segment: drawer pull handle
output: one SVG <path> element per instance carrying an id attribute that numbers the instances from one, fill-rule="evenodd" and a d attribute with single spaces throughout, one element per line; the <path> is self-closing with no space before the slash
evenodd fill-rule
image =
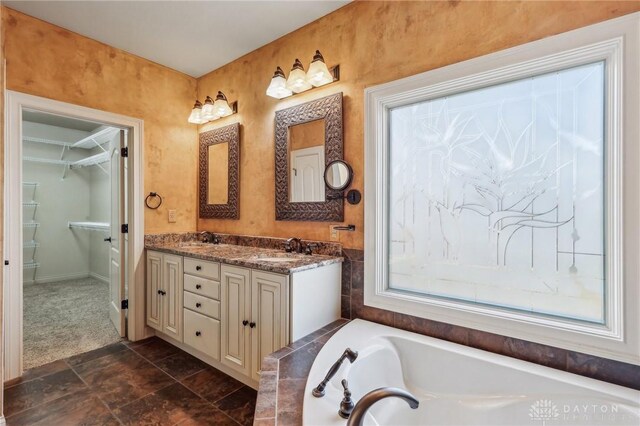
<path id="1" fill-rule="evenodd" d="M 166 292 L 161 290 L 158 290 L 158 294 L 160 295 L 164 295 L 162 296 L 166 295 Z"/>
<path id="2" fill-rule="evenodd" d="M 255 328 L 256 324 L 255 322 L 250 322 L 249 326 L 251 327 L 249 328 Z"/>
<path id="3" fill-rule="evenodd" d="M 249 322 L 247 320 L 243 320 L 242 322 L 243 326 L 247 327 L 245 326 L 247 326 Z"/>
<path id="4" fill-rule="evenodd" d="M 196 289 L 200 289 L 203 287 L 199 284 L 196 284 Z"/>
<path id="5" fill-rule="evenodd" d="M 201 303 L 196 303 L 196 308 L 200 308 L 201 307 Z"/>
<path id="6" fill-rule="evenodd" d="M 197 265 L 196 268 L 197 271 L 199 271 L 203 268 L 199 265 Z"/>
<path id="7" fill-rule="evenodd" d="M 200 331 L 196 331 L 195 334 L 197 336 L 201 336 L 201 332 Z"/>
<path id="8" fill-rule="evenodd" d="M 162 291 L 161 290 L 157 290 L 157 294 L 162 295 Z"/>

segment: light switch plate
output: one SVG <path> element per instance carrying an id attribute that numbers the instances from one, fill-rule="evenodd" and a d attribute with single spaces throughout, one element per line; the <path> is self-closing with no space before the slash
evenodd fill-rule
<path id="1" fill-rule="evenodd" d="M 335 229 L 334 225 L 330 225 L 330 241 L 339 241 L 339 231 Z"/>
<path id="2" fill-rule="evenodd" d="M 168 210 L 168 222 L 171 223 L 175 223 L 176 221 L 176 211 L 175 209 L 172 209 Z"/>

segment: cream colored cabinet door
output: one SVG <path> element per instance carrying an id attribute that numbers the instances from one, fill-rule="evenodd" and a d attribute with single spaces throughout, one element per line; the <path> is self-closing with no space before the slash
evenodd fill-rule
<path id="1" fill-rule="evenodd" d="M 249 269 L 226 265 L 222 265 L 221 272 L 221 362 L 226 365 L 248 376 L 250 375 L 250 339 L 249 326 L 251 310 L 250 271 Z"/>
<path id="2" fill-rule="evenodd" d="M 179 256 L 164 254 L 163 259 L 162 282 L 162 298 L 163 310 L 162 332 L 181 342 L 182 342 L 183 330 L 183 257 Z"/>
<path id="3" fill-rule="evenodd" d="M 162 331 L 162 296 L 161 292 L 162 284 L 162 253 L 152 251 L 148 251 L 146 259 L 146 321 L 148 326 L 160 331 Z"/>
<path id="4" fill-rule="evenodd" d="M 250 328 L 252 353 L 251 372 L 252 378 L 259 380 L 262 360 L 265 356 L 289 344 L 288 329 L 288 307 L 289 293 L 288 276 L 269 273 L 253 270 L 251 277 L 252 306 L 251 323 L 255 325 Z"/>

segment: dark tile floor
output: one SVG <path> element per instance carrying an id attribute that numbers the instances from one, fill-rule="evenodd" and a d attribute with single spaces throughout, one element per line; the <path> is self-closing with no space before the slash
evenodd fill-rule
<path id="1" fill-rule="evenodd" d="M 29 370 L 16 382 L 5 388 L 5 413 L 8 425 L 57 425 L 64 426 L 87 425 L 219 425 L 223 426 L 252 425 L 256 399 L 256 391 L 160 339 L 154 337 L 143 341 L 119 343 Z"/>

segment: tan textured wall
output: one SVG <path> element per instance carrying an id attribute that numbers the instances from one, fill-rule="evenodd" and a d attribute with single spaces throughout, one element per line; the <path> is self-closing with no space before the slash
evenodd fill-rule
<path id="1" fill-rule="evenodd" d="M 241 164 L 240 220 L 198 219 L 198 230 L 286 237 L 293 235 L 310 239 L 329 240 L 329 227 L 327 223 L 275 221 L 274 186 L 274 114 L 277 110 L 340 91 L 344 92 L 344 136 L 345 158 L 353 167 L 355 174 L 353 187 L 363 190 L 363 171 L 364 88 L 370 86 L 444 66 L 639 10 L 640 2 L 355 2 L 200 78 L 198 84 L 199 99 L 223 90 L 230 101 L 238 100 L 239 114 L 202 127 L 201 131 L 238 120 L 242 124 L 241 145 Z M 265 91 L 277 64 L 287 71 L 297 56 L 307 67 L 316 49 L 320 49 L 329 66 L 340 63 L 341 80 L 337 83 L 280 101 L 266 96 Z M 364 200 L 357 206 L 345 205 L 345 222 L 355 224 L 358 230 L 352 233 L 341 231 L 340 239 L 347 248 L 363 248 Z"/>
<path id="2" fill-rule="evenodd" d="M 7 89 L 139 118 L 144 120 L 145 192 L 154 191 L 162 195 L 165 201 L 159 210 L 145 210 L 145 229 L 146 233 L 170 231 L 194 231 L 196 224 L 197 131 L 185 121 L 196 94 L 196 80 L 186 75 L 10 9 L 3 8 L 3 23 L 5 34 L 5 52 L 7 59 Z M 177 223 L 169 224 L 167 220 L 168 208 L 177 209 Z"/>

